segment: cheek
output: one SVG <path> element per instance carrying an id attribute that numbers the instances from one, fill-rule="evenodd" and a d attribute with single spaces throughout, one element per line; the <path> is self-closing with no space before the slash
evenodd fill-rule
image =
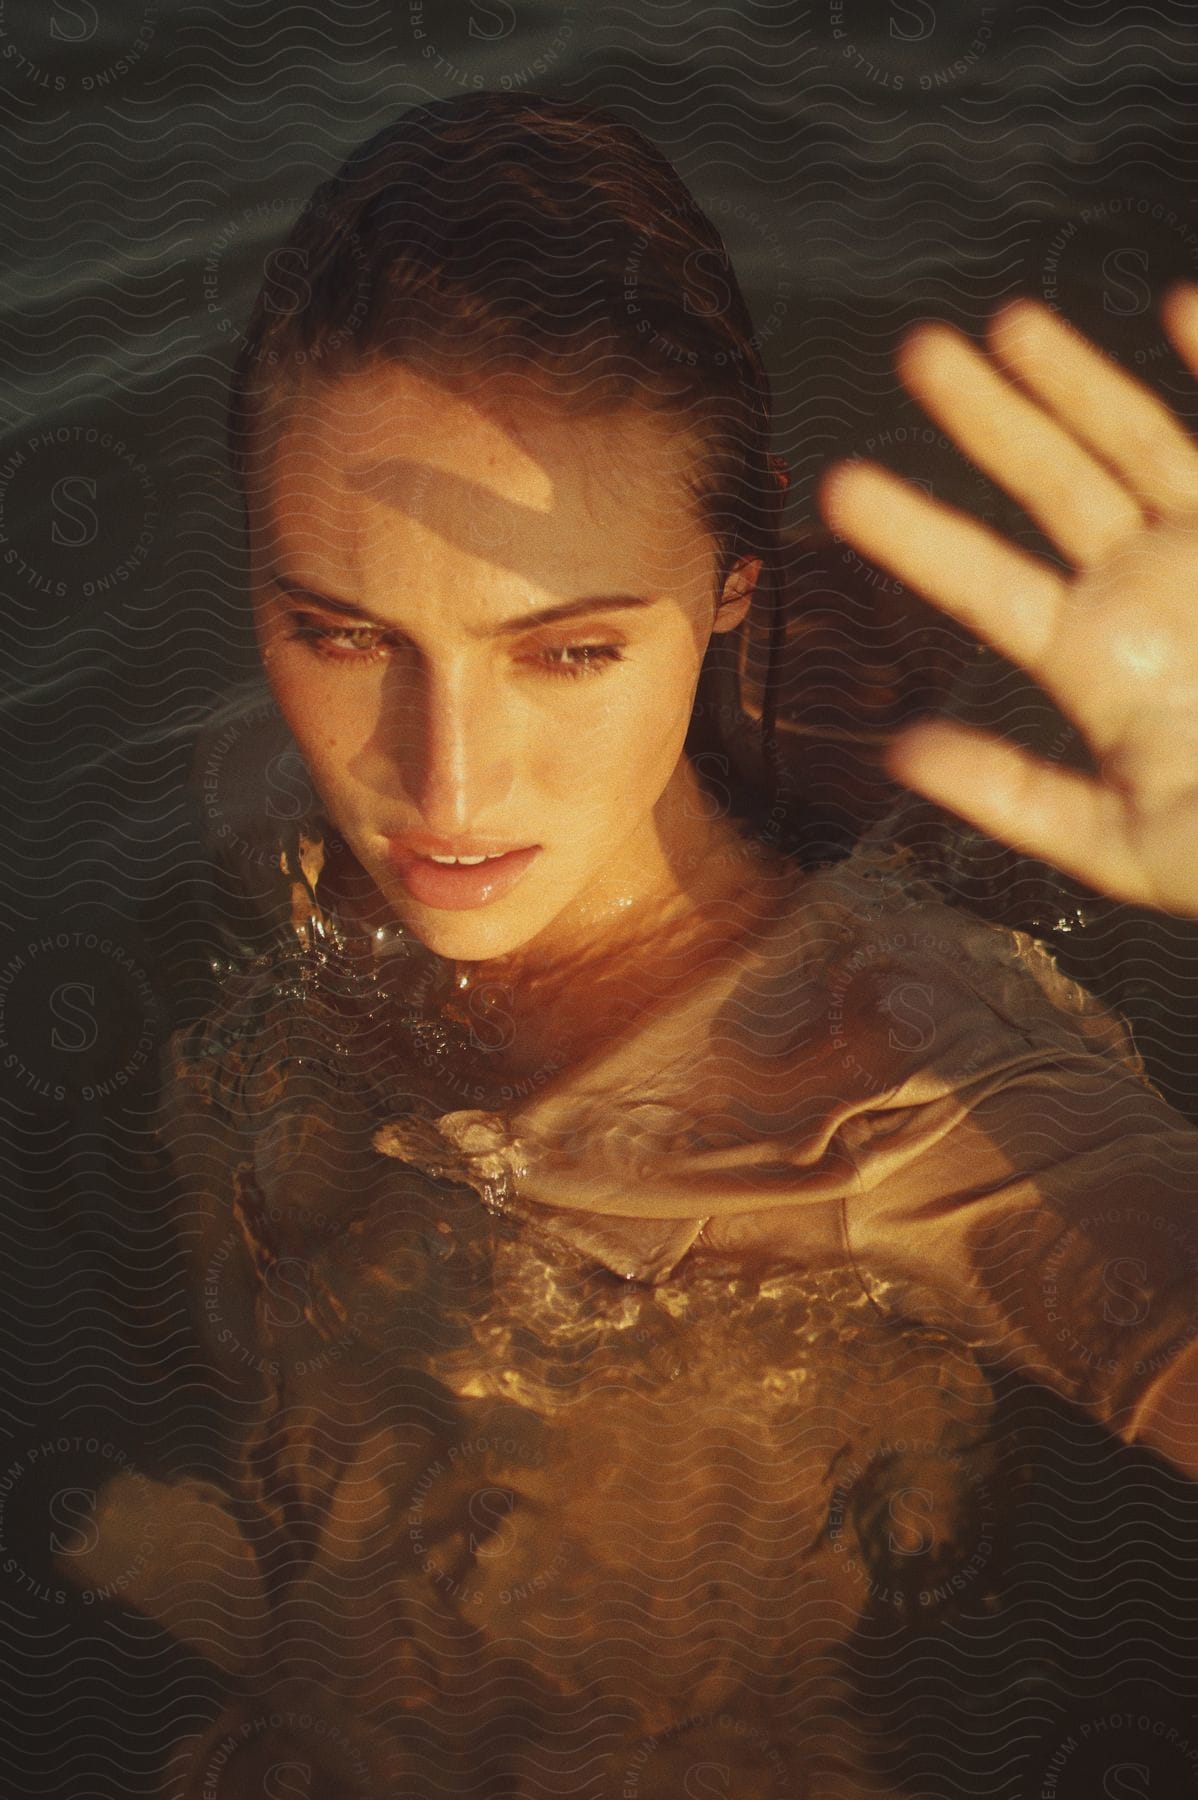
<path id="1" fill-rule="evenodd" d="M 666 681 L 656 660 L 643 668 L 617 669 L 610 676 L 581 681 L 584 692 L 567 725 L 558 725 L 535 760 L 536 784 L 541 793 L 578 808 L 585 805 L 590 818 L 617 816 L 622 822 L 632 811 L 644 811 L 656 803 L 677 765 L 685 741 L 693 696 L 693 682 L 688 685 L 685 665 L 680 657 L 682 680 Z"/>
<path id="2" fill-rule="evenodd" d="M 369 738 L 374 701 L 363 695 L 360 675 L 352 691 L 344 683 L 329 679 L 328 672 L 312 659 L 291 654 L 289 648 L 264 661 L 269 685 L 291 732 L 313 773 L 344 779 L 344 772 Z"/>

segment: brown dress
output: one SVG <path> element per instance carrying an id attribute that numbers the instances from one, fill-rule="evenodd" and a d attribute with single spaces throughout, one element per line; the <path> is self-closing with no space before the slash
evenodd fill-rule
<path id="1" fill-rule="evenodd" d="M 817 873 L 788 872 L 784 902 L 748 945 L 697 966 L 687 991 L 570 1071 L 502 1077 L 479 1023 L 456 1009 L 447 967 L 401 934 L 354 937 L 297 882 L 296 931 L 229 979 L 219 1011 L 176 1039 L 160 1117 L 179 1171 L 180 1233 L 230 1451 L 224 1465 L 158 1484 L 115 1481 L 100 1497 L 95 1556 L 69 1573 L 97 1584 L 141 1543 L 139 1576 L 124 1595 L 230 1674 L 228 1711 L 178 1751 L 163 1792 L 230 1799 L 270 1791 L 266 1772 L 303 1766 L 310 1795 L 569 1794 L 672 1800 L 687 1792 L 840 1800 L 903 1789 L 900 1720 L 873 1717 L 853 1699 L 889 1633 L 945 1664 L 944 1629 L 997 1608 L 1011 1493 L 1035 1454 L 1030 1435 L 1002 1429 L 1004 1397 L 1030 1383 L 1198 1476 L 1198 1137 L 1149 1084 L 1124 1023 L 1058 971 L 1043 945 L 945 906 L 896 856 L 866 851 Z M 974 1708 L 974 1726 L 997 1758 L 1011 1719 Z"/>

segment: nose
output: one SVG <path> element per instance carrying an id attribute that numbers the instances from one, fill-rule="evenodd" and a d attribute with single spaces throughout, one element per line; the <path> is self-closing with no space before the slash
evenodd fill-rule
<path id="1" fill-rule="evenodd" d="M 502 695 L 484 666 L 470 667 L 462 662 L 438 668 L 428 666 L 412 678 L 399 745 L 404 789 L 431 834 L 452 838 L 455 834 L 482 833 L 497 826 L 512 787 L 514 766 L 512 734 L 515 723 L 506 716 Z"/>

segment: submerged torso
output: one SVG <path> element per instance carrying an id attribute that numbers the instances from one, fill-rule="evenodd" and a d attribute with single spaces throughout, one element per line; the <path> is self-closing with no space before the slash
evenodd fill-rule
<path id="1" fill-rule="evenodd" d="M 457 1739 L 507 1773 L 503 1793 L 570 1792 L 568 1770 L 602 1769 L 594 1794 L 622 1793 L 625 1768 L 637 1776 L 636 1794 L 676 1800 L 692 1764 L 726 1769 L 737 1796 L 856 1794 L 868 1746 L 888 1746 L 853 1698 L 871 1668 L 852 1639 L 863 1619 L 917 1638 L 962 1601 L 983 1609 L 999 1577 L 1005 1470 L 989 1382 L 975 1360 L 941 1332 L 882 1320 L 851 1269 L 763 1268 L 693 1252 L 665 1282 L 630 1284 L 526 1222 L 494 1219 L 398 1170 L 387 1204 L 301 1260 L 314 1331 L 280 1309 L 255 1320 L 274 1398 L 246 1450 L 247 1487 L 292 1543 L 294 1574 L 271 1655 L 276 1676 L 302 1669 L 316 1634 L 332 1656 L 335 1693 L 354 1717 L 390 1720 L 396 1769 L 409 1781 L 445 1759 Z M 406 1764 L 398 1698 L 429 1735 L 426 1763 Z"/>
<path id="2" fill-rule="evenodd" d="M 180 1227 L 230 1438 L 226 1481 L 243 1539 L 267 1577 L 232 1667 L 251 1693 L 306 1697 L 358 1746 L 313 1794 L 573 1794 L 670 1800 L 689 1792 L 842 1800 L 903 1789 L 864 1772 L 871 1754 L 898 1771 L 908 1728 L 893 1686 L 916 1678 L 941 1694 L 932 1734 L 1000 1754 L 1014 1706 L 1036 1685 L 996 1690 L 992 1676 L 954 1668 L 946 1693 L 943 1629 L 967 1660 L 1003 1643 L 1004 1543 L 1018 1511 L 1032 1441 L 1003 1420 L 1011 1390 L 958 1335 L 921 1318 L 918 1286 L 853 1254 L 844 1223 L 855 1170 L 827 1135 L 825 1095 L 842 1107 L 850 1083 L 838 1030 L 804 1000 L 797 937 L 780 914 L 774 934 L 750 932 L 736 953 L 692 964 L 694 994 L 663 993 L 661 1007 L 575 1065 L 501 1066 L 483 1014 L 454 1004 L 453 969 L 400 940 L 342 940 L 316 930 L 229 979 L 221 1009 L 179 1040 L 165 1123 L 185 1177 Z M 231 1655 L 217 1605 L 171 1616 L 171 1628 L 217 1662 Z M 945 1094 L 975 1073 L 949 1039 L 938 1047 Z M 811 1118 L 785 1167 L 767 1131 Z M 867 997 L 836 987 L 838 1013 L 869 1021 Z M 540 1161 L 519 1136 L 528 1118 L 543 1125 Z M 382 1157 L 374 1138 L 388 1121 L 400 1134 Z M 836 940 L 811 908 L 816 950 Z M 759 977 L 748 1014 L 736 976 Z M 246 1750 L 245 1795 L 262 1772 Z"/>

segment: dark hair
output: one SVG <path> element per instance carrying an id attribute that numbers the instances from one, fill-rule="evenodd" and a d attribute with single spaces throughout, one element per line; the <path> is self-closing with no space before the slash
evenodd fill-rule
<path id="1" fill-rule="evenodd" d="M 721 236 L 668 161 L 641 133 L 603 108 L 534 94 L 479 90 L 417 106 L 358 147 L 307 202 L 283 247 L 273 253 L 234 365 L 228 422 L 232 467 L 245 482 L 258 404 L 268 395 L 314 376 L 334 378 L 376 358 L 415 364 L 449 384 L 499 374 L 548 380 L 556 403 L 579 412 L 602 412 L 633 401 L 677 417 L 696 445 L 691 497 L 716 546 L 716 596 L 738 558 L 763 558 L 753 611 L 767 620 L 768 664 L 760 731 L 747 732 L 739 697 L 737 633 L 712 634 L 686 745 L 702 780 L 755 828 L 785 847 L 788 836 L 774 717 L 774 672 L 781 639 L 782 485 L 770 455 L 772 395 L 757 336 Z"/>

